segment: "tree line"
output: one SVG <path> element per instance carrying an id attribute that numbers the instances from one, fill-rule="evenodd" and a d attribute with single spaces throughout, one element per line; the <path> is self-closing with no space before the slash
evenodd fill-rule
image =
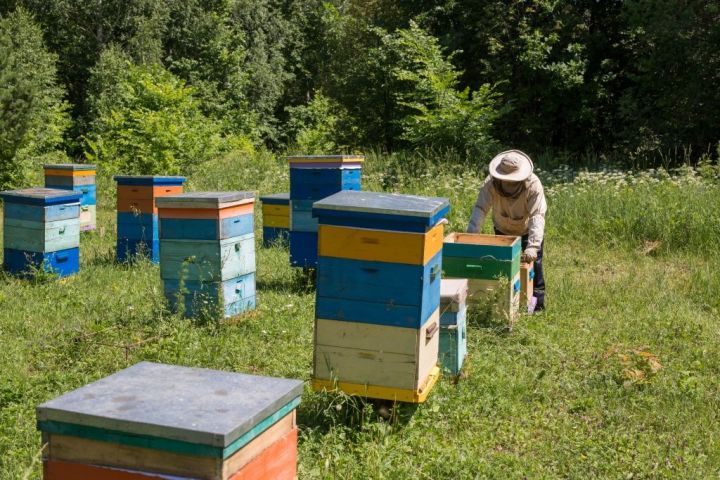
<path id="1" fill-rule="evenodd" d="M 717 154 L 720 122 L 720 3 L 708 0 L 432 0 L 8 0 L 0 4 L 0 185 L 19 185 L 32 162 L 83 158 L 126 173 L 176 173 L 229 150 L 258 148 L 313 153 L 375 149 L 388 152 L 414 149 L 453 150 L 470 159 L 485 158 L 498 148 L 513 147 L 565 156 L 571 163 L 589 154 L 615 161 L 654 163 Z"/>

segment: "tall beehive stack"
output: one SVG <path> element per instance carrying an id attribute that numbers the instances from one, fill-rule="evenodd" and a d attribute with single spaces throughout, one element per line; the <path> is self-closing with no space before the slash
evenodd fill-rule
<path id="1" fill-rule="evenodd" d="M 297 429 L 294 415 L 302 392 L 302 381 L 282 379 L 142 362 L 50 401 L 37 407 L 37 424 L 46 445 L 43 460 L 44 480 L 71 480 L 92 479 L 115 480 L 166 479 L 186 480 L 295 480 L 297 468 Z"/>
<path id="2" fill-rule="evenodd" d="M 444 239 L 443 254 L 443 268 L 444 276 L 450 278 L 465 278 L 469 279 L 468 290 L 468 303 L 486 302 L 488 298 L 493 300 L 497 314 L 503 316 L 510 325 L 517 319 L 520 294 L 520 265 L 521 243 L 520 237 L 463 233 L 451 233 Z"/>
<path id="3" fill-rule="evenodd" d="M 440 365 L 448 372 L 455 375 L 460 374 L 467 352 L 467 303 L 468 281 L 464 279 L 443 279 L 441 283 L 440 312 L 440 334 L 439 357 Z"/>
<path id="4" fill-rule="evenodd" d="M 289 238 L 290 218 L 289 203 L 289 193 L 278 193 L 259 197 L 262 205 L 263 223 L 263 246 L 268 247 L 279 241 L 287 241 Z"/>
<path id="5" fill-rule="evenodd" d="M 29 273 L 34 267 L 54 272 L 63 277 L 79 272 L 80 214 L 80 202 L 81 194 L 73 191 L 42 188 L 32 188 L 23 190 L 5 191 L 0 194 L 4 202 L 4 268 L 11 273 Z"/>
<path id="6" fill-rule="evenodd" d="M 298 156 L 288 157 L 290 168 L 290 259 L 292 266 L 299 267 L 313 268 L 317 266 L 317 248 L 318 224 L 312 213 L 312 206 L 314 202 L 344 190 L 361 191 L 361 169 L 364 156 L 358 155 L 331 155 L 329 156 Z"/>
<path id="7" fill-rule="evenodd" d="M 184 177 L 174 176 L 115 176 L 114 179 L 117 183 L 117 259 L 122 262 L 138 254 L 143 254 L 148 256 L 152 262 L 159 263 L 159 256 L 158 212 L 155 199 L 164 196 L 179 194 L 183 192 Z"/>
<path id="8" fill-rule="evenodd" d="M 343 191 L 315 203 L 313 212 L 319 219 L 319 250 L 316 313 L 313 387 L 317 390 L 337 388 L 347 393 L 388 400 L 419 403 L 425 400 L 438 377 L 439 313 L 443 226 L 440 222 L 450 208 L 447 199 L 365 192 Z"/>
<path id="9" fill-rule="evenodd" d="M 256 269 L 253 212 L 254 192 L 195 192 L 156 199 L 159 210 L 160 226 L 160 270 L 166 297 L 175 310 L 182 301 L 186 317 L 204 314 L 229 317 L 255 308 L 255 273 Z"/>
<path id="10" fill-rule="evenodd" d="M 96 226 L 96 206 L 97 202 L 96 193 L 96 166 L 87 164 L 44 164 L 45 187 L 54 189 L 71 190 L 81 194 L 80 203 L 80 227 L 81 231 L 86 231 L 95 230 Z"/>

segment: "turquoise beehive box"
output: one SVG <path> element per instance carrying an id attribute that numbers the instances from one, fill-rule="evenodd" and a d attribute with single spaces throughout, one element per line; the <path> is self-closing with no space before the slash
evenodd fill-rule
<path id="1" fill-rule="evenodd" d="M 438 355 L 440 364 L 446 372 L 455 375 L 460 374 L 467 352 L 467 303 L 468 283 L 467 279 L 443 279 L 441 282 L 440 303 L 441 314 L 440 319 L 440 342 Z"/>

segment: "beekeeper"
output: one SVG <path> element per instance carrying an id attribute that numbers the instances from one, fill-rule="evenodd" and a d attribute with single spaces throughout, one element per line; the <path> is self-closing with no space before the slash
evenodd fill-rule
<path id="1" fill-rule="evenodd" d="M 534 262 L 535 273 L 533 298 L 529 303 L 529 313 L 545 309 L 545 286 L 542 263 L 544 239 L 545 216 L 547 208 L 543 187 L 538 177 L 533 173 L 534 165 L 529 156 L 518 150 L 509 150 L 499 154 L 491 160 L 489 167 L 489 174 L 481 186 L 471 217 L 467 231 L 475 234 L 481 229 L 487 215 L 492 209 L 495 234 L 519 236 L 522 238 L 522 256 L 521 261 L 527 263 Z"/>

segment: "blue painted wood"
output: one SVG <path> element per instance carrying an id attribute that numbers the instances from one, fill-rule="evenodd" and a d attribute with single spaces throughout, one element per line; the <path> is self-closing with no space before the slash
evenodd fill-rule
<path id="1" fill-rule="evenodd" d="M 16 249 L 4 248 L 4 268 L 9 272 L 15 274 L 26 274 L 31 273 L 31 268 L 43 268 L 45 271 L 57 273 L 60 277 L 68 276 L 79 272 L 79 248 L 73 248 L 65 250 L 44 253 L 21 250 Z"/>
<path id="2" fill-rule="evenodd" d="M 81 194 L 67 190 L 59 189 L 37 188 L 28 188 L 30 189 L 13 190 L 0 192 L 0 196 L 6 204 L 12 203 L 28 205 L 39 205 L 44 206 L 79 203 Z"/>
<path id="3" fill-rule="evenodd" d="M 420 307 L 416 306 L 392 305 L 335 298 L 319 297 L 316 301 L 316 318 L 346 321 L 410 328 L 420 328 L 430 319 L 432 313 L 428 316 L 422 316 L 422 311 Z M 440 306 L 438 301 L 436 308 Z"/>
<path id="4" fill-rule="evenodd" d="M 308 210 L 299 210 L 293 209 L 290 218 L 291 230 L 301 232 L 318 232 L 318 220 L 312 216 L 312 211 Z"/>
<path id="5" fill-rule="evenodd" d="M 150 240 L 123 238 L 118 238 L 116 242 L 116 257 L 118 262 L 124 262 L 132 260 L 136 256 L 141 255 L 146 257 L 155 264 L 159 263 L 160 259 L 160 244 L 159 240 L 150 241 Z"/>
<path id="6" fill-rule="evenodd" d="M 222 281 L 227 280 L 256 271 L 254 233 L 224 240 L 172 240 L 160 239 L 160 259 L 161 279 L 184 279 L 190 281 Z"/>
<path id="7" fill-rule="evenodd" d="M 269 247 L 280 244 L 283 245 L 289 243 L 289 229 L 284 228 L 272 227 L 263 227 L 263 247 Z"/>
<path id="8" fill-rule="evenodd" d="M 14 203 L 5 203 L 4 208 L 4 218 L 11 218 L 44 222 L 49 222 L 74 218 L 78 218 L 80 213 L 80 207 L 79 203 L 48 206 L 30 205 Z"/>
<path id="9" fill-rule="evenodd" d="M 94 184 L 81 185 L 65 186 L 60 184 L 56 185 L 49 184 L 46 180 L 46 187 L 56 189 L 66 190 L 81 194 L 80 201 L 81 206 L 96 205 L 96 185 Z"/>
<path id="10" fill-rule="evenodd" d="M 290 231 L 290 262 L 293 267 L 316 268 L 318 259 L 318 234 L 315 232 L 300 232 Z"/>
<path id="11" fill-rule="evenodd" d="M 159 241 L 159 223 L 157 214 L 136 214 L 128 212 L 117 212 L 117 235 L 118 239 L 143 240 L 149 243 Z"/>
<path id="12" fill-rule="evenodd" d="M 266 195 L 259 197 L 260 201 L 265 204 L 288 205 L 290 200 L 290 195 L 287 191 L 286 193 L 278 193 L 274 194 Z"/>
<path id="13" fill-rule="evenodd" d="M 253 295 L 229 304 L 224 304 L 210 300 L 204 297 L 184 297 L 183 316 L 187 318 L 201 318 L 206 316 L 214 319 L 220 315 L 225 318 L 227 318 L 256 309 L 256 296 Z M 172 312 L 178 312 L 178 296 L 169 296 L 165 295 Z"/>
<path id="14" fill-rule="evenodd" d="M 362 170 L 358 168 L 354 169 L 340 169 L 316 168 L 312 169 L 290 168 L 290 199 L 321 199 L 342 190 L 361 190 L 361 176 Z"/>
<path id="15" fill-rule="evenodd" d="M 282 418 L 297 408 L 300 402 L 300 397 L 296 397 L 265 418 L 255 424 L 252 428 L 224 447 L 169 438 L 125 432 L 103 428 L 51 420 L 39 419 L 36 426 L 40 431 L 52 434 L 65 435 L 130 446 L 171 452 L 181 454 L 226 459 L 238 451 Z M 214 390 L 208 388 L 207 392 L 224 390 L 222 387 Z M 208 395 L 198 395 L 200 400 L 206 399 Z M 172 393 L 176 392 L 176 387 L 167 388 Z M 196 377 L 188 375 L 190 380 Z M 253 388 L 249 386 L 245 388 Z"/>
<path id="16" fill-rule="evenodd" d="M 482 245 L 465 243 L 445 243 L 443 246 L 443 254 L 447 257 L 459 257 L 494 260 L 511 261 L 517 258 L 521 252 L 521 242 L 517 241 L 511 246 Z"/>
<path id="17" fill-rule="evenodd" d="M 428 230 L 434 226 L 449 213 L 449 205 L 440 209 L 428 217 L 381 213 L 363 212 L 344 210 L 327 209 L 316 203 L 313 208 L 313 215 L 318 218 L 320 224 L 325 224 L 354 227 L 367 228 L 382 228 L 375 225 L 394 226 L 388 230 L 423 232 Z"/>
<path id="18" fill-rule="evenodd" d="M 186 219 L 164 218 L 160 220 L 161 239 L 186 239 L 209 240 L 217 240 L 231 238 L 253 233 L 254 229 L 254 217 L 253 213 L 226 218 L 219 221 L 214 219 Z"/>
<path id="19" fill-rule="evenodd" d="M 391 308 L 395 306 L 405 306 L 420 307 L 420 318 L 426 318 L 436 310 L 440 301 L 441 264 L 443 256 L 439 253 L 425 265 L 412 265 L 382 262 L 374 262 L 319 256 L 318 261 L 317 286 L 318 303 L 321 298 L 333 298 L 339 300 L 354 300 L 379 304 L 377 309 Z M 320 316 L 319 318 L 332 318 Z"/>
<path id="20" fill-rule="evenodd" d="M 164 291 L 167 296 L 205 297 L 209 300 L 215 300 L 225 304 L 230 304 L 251 296 L 255 296 L 256 290 L 255 273 L 249 273 L 249 274 L 221 282 L 210 282 L 186 281 L 175 279 L 163 279 Z"/>
<path id="21" fill-rule="evenodd" d="M 78 218 L 48 222 L 44 222 L 6 218 L 4 222 L 4 246 L 11 249 L 24 250 L 36 252 L 51 252 L 79 247 L 80 237 L 80 224 Z"/>
<path id="22" fill-rule="evenodd" d="M 467 353 L 467 333 L 466 308 L 459 311 L 454 324 L 443 324 L 441 319 L 438 360 L 444 370 L 451 374 L 456 375 L 460 373 Z"/>
<path id="23" fill-rule="evenodd" d="M 119 185 L 153 186 L 174 186 L 183 185 L 186 179 L 185 177 L 179 176 L 114 176 L 113 178 L 117 183 Z"/>
<path id="24" fill-rule="evenodd" d="M 440 322 L 441 326 L 445 326 L 458 324 L 460 321 L 464 321 L 466 317 L 467 313 L 467 305 L 462 305 L 464 306 L 457 311 L 445 311 L 441 313 L 440 318 Z"/>

